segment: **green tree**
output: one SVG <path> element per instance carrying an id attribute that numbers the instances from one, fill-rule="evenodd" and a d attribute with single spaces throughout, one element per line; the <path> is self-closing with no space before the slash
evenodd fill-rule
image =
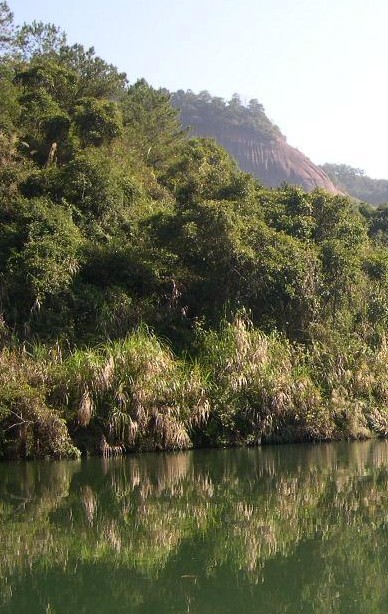
<path id="1" fill-rule="evenodd" d="M 9 323 L 21 334 L 25 333 L 25 325 L 38 316 L 42 307 L 53 298 L 66 294 L 79 267 L 82 238 L 79 230 L 74 223 L 69 208 L 61 207 L 45 198 L 17 199 L 2 210 L 1 218 L 2 228 L 0 259 L 0 265 L 2 280 L 2 307 Z"/>
<path id="2" fill-rule="evenodd" d="M 173 150 L 183 138 L 184 134 L 182 130 L 177 111 L 171 106 L 170 96 L 166 90 L 156 90 L 143 79 L 128 88 L 121 101 L 125 129 L 127 142 L 130 147 L 138 149 L 146 163 L 158 168 L 165 166 Z"/>
<path id="3" fill-rule="evenodd" d="M 59 49 L 58 59 L 60 63 L 77 74 L 78 78 L 77 87 L 77 98 L 106 98 L 116 100 L 123 94 L 127 81 L 125 73 L 120 73 L 115 66 L 106 62 L 96 55 L 93 46 L 86 50 L 81 44 L 76 44 L 71 46 L 64 45 Z"/>
<path id="4" fill-rule="evenodd" d="M 7 3 L 3 1 L 0 4 L 0 55 L 7 54 L 11 50 L 14 38 L 14 17 Z"/>
<path id="5" fill-rule="evenodd" d="M 24 60 L 28 60 L 32 58 L 58 54 L 60 50 L 66 43 L 66 35 L 61 30 L 53 24 L 46 24 L 40 21 L 34 21 L 30 24 L 25 24 L 17 29 L 14 40 L 14 45 L 20 52 Z"/>
<path id="6" fill-rule="evenodd" d="M 188 202 L 212 199 L 223 199 L 227 195 L 233 198 L 234 188 L 238 190 L 238 181 L 243 175 L 230 155 L 220 146 L 216 142 L 209 139 L 190 139 L 182 145 L 176 158 L 161 177 L 161 181 L 170 189 L 182 205 Z"/>
<path id="7" fill-rule="evenodd" d="M 114 102 L 106 100 L 98 100 L 94 98 L 81 98 L 76 104 L 74 114 L 74 123 L 77 131 L 81 139 L 81 142 L 84 147 L 89 145 L 98 146 L 104 143 L 109 143 L 122 133 L 122 121 L 118 105 Z"/>

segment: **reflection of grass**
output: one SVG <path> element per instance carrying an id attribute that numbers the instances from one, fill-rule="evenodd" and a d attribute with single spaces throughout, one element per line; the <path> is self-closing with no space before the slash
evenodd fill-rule
<path id="1" fill-rule="evenodd" d="M 386 611 L 388 592 L 386 581 L 385 552 L 381 547 L 382 543 L 382 536 L 376 526 L 358 522 L 347 527 L 345 522 L 341 527 L 341 531 L 335 531 L 325 543 L 325 556 L 323 560 L 322 574 L 304 588 L 303 601 L 319 613 L 353 611 L 368 614 L 379 614 Z"/>
<path id="2" fill-rule="evenodd" d="M 22 509 L 18 500 L 12 497 L 6 479 L 0 490 L 2 497 L 0 535 L 1 550 L 0 577 L 15 579 L 31 569 L 45 570 L 55 567 L 63 568 L 64 573 L 74 571 L 79 563 L 131 569 L 152 578 L 158 577 L 173 554 L 177 555 L 182 544 L 197 538 L 208 544 L 204 569 L 213 574 L 223 564 L 242 570 L 254 583 L 261 575 L 268 560 L 280 555 L 286 558 L 301 542 L 320 534 L 324 544 L 340 538 L 346 551 L 346 536 L 378 541 L 380 531 L 385 529 L 385 517 L 381 512 L 388 504 L 388 472 L 381 466 L 372 469 L 370 463 L 374 455 L 386 463 L 387 449 L 368 441 L 368 446 L 354 447 L 355 455 L 338 471 L 336 453 L 330 447 L 311 449 L 311 461 L 300 466 L 298 459 L 288 470 L 282 470 L 276 450 L 246 452 L 236 457 L 243 460 L 247 471 L 241 474 L 221 455 L 227 464 L 214 468 L 210 465 L 202 469 L 194 462 L 197 456 L 183 454 L 157 457 L 155 468 L 151 458 L 105 462 L 103 474 L 97 472 L 99 488 L 91 481 L 80 486 L 69 483 L 78 464 L 55 464 L 52 472 L 43 471 L 44 487 L 38 471 L 27 474 L 28 488 L 20 490 L 29 496 Z M 384 449 L 385 455 L 379 458 L 379 450 Z"/>

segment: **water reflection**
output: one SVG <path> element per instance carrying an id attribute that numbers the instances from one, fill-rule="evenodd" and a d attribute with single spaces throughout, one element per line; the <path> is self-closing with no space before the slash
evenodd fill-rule
<path id="1" fill-rule="evenodd" d="M 255 449 L 203 451 L 57 463 L 5 463 L 0 465 L 0 586 L 4 608 L 11 612 L 69 612 L 74 608 L 89 612 L 231 612 L 385 612 L 388 608 L 386 577 L 388 569 L 388 442 L 367 441 L 362 443 L 267 447 Z"/>

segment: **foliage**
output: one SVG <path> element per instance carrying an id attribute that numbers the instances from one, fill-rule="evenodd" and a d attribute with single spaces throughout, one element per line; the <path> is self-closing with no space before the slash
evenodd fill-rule
<path id="1" fill-rule="evenodd" d="M 0 54 L 5 54 L 10 50 L 12 43 L 14 35 L 13 13 L 11 11 L 6 1 L 2 1 L 0 4 Z"/>
<path id="2" fill-rule="evenodd" d="M 189 90 L 179 90 L 173 94 L 172 103 L 180 111 L 182 124 L 189 127 L 194 123 L 200 133 L 210 125 L 216 130 L 219 126 L 234 128 L 238 127 L 242 131 L 252 134 L 258 134 L 264 138 L 270 139 L 281 135 L 280 131 L 266 116 L 263 106 L 255 99 L 250 100 L 247 106 L 243 104 L 238 94 L 234 94 L 229 102 L 217 97 L 212 97 L 206 90 L 196 94 Z"/>
<path id="3" fill-rule="evenodd" d="M 44 394 L 45 388 L 45 377 L 44 364 L 33 360 L 24 352 L 11 352 L 5 349 L 0 353 L 0 428 L 1 454 L 17 458 L 45 457 L 58 458 L 79 458 L 79 452 L 70 439 L 66 424 L 58 411 L 47 405 Z"/>
<path id="4" fill-rule="evenodd" d="M 142 78 L 128 88 L 121 100 L 126 139 L 129 146 L 134 147 L 147 163 L 157 168 L 163 167 L 173 151 L 175 152 L 184 133 L 178 118 L 178 114 L 170 104 L 170 94 L 165 90 L 156 90 Z"/>
<path id="5" fill-rule="evenodd" d="M 367 176 L 363 170 L 342 164 L 333 164 L 325 163 L 322 167 L 338 188 L 349 194 L 353 197 L 361 201 L 375 205 L 383 204 L 388 202 L 388 180 L 382 179 L 373 179 Z"/>
<path id="6" fill-rule="evenodd" d="M 77 88 L 77 98 L 95 98 L 99 99 L 104 98 L 110 100 L 119 98 L 127 82 L 125 73 L 119 73 L 116 67 L 104 61 L 103 59 L 96 55 L 93 47 L 86 49 L 81 44 L 75 44 L 71 46 L 62 45 L 56 60 L 62 65 L 76 73 L 78 77 Z"/>
<path id="7" fill-rule="evenodd" d="M 16 48 L 21 50 L 23 59 L 27 60 L 35 57 L 56 54 L 66 43 L 66 35 L 57 27 L 53 24 L 47 24 L 40 22 L 34 20 L 31 24 L 25 24 L 17 29 L 16 35 L 14 41 Z"/>
<path id="8" fill-rule="evenodd" d="M 116 137 L 120 135 L 121 129 L 121 122 L 116 103 L 108 101 L 99 101 L 92 98 L 83 98 L 78 101 L 75 109 L 74 120 L 77 129 L 80 135 L 83 146 L 93 145 L 97 146 L 103 143 L 109 143 Z"/>
<path id="9" fill-rule="evenodd" d="M 39 454 L 36 431 L 47 425 L 46 442 L 56 429 L 66 443 L 69 431 L 83 450 L 113 450 L 182 448 L 203 443 L 226 444 L 386 435 L 384 346 L 388 323 L 387 209 L 355 206 L 349 198 L 316 190 L 309 194 L 288 184 L 273 190 L 261 186 L 252 176 L 242 172 L 228 153 L 212 139 L 191 138 L 181 125 L 187 111 L 205 121 L 218 119 L 270 139 L 280 137 L 257 100 L 243 106 L 237 94 L 227 103 L 206 93 L 179 92 L 172 97 L 166 90 L 153 88 L 143 78 L 128 86 L 125 75 L 81 45 L 68 46 L 64 35 L 55 26 L 38 23 L 16 27 L 7 4 L 0 3 L 0 38 L 2 42 L 0 108 L 0 336 L 12 382 L 7 389 L 5 380 L 0 452 L 9 453 L 7 433 L 16 433 L 10 416 L 18 414 L 29 427 L 23 454 Z M 23 349 L 30 349 L 39 375 L 31 378 Z M 47 443 L 40 454 L 62 455 Z M 25 376 L 16 368 L 19 355 L 27 366 Z"/>

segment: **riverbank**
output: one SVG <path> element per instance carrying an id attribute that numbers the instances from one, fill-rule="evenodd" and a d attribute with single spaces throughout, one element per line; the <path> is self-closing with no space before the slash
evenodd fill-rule
<path id="1" fill-rule="evenodd" d="M 172 450 L 208 446 L 253 445 L 266 442 L 321 441 L 385 437 L 388 432 L 388 348 L 384 337 L 373 350 L 356 337 L 348 338 L 346 348 L 336 339 L 316 342 L 306 346 L 292 343 L 277 333 L 267 335 L 254 327 L 244 314 L 240 314 L 230 323 L 225 322 L 218 331 L 197 331 L 197 358 L 178 357 L 151 332 L 143 328 L 121 340 L 90 348 L 78 349 L 65 354 L 59 345 L 3 349 L 0 356 L 0 453 L 3 458 L 70 458 L 85 454 L 115 455 L 138 450 Z"/>

